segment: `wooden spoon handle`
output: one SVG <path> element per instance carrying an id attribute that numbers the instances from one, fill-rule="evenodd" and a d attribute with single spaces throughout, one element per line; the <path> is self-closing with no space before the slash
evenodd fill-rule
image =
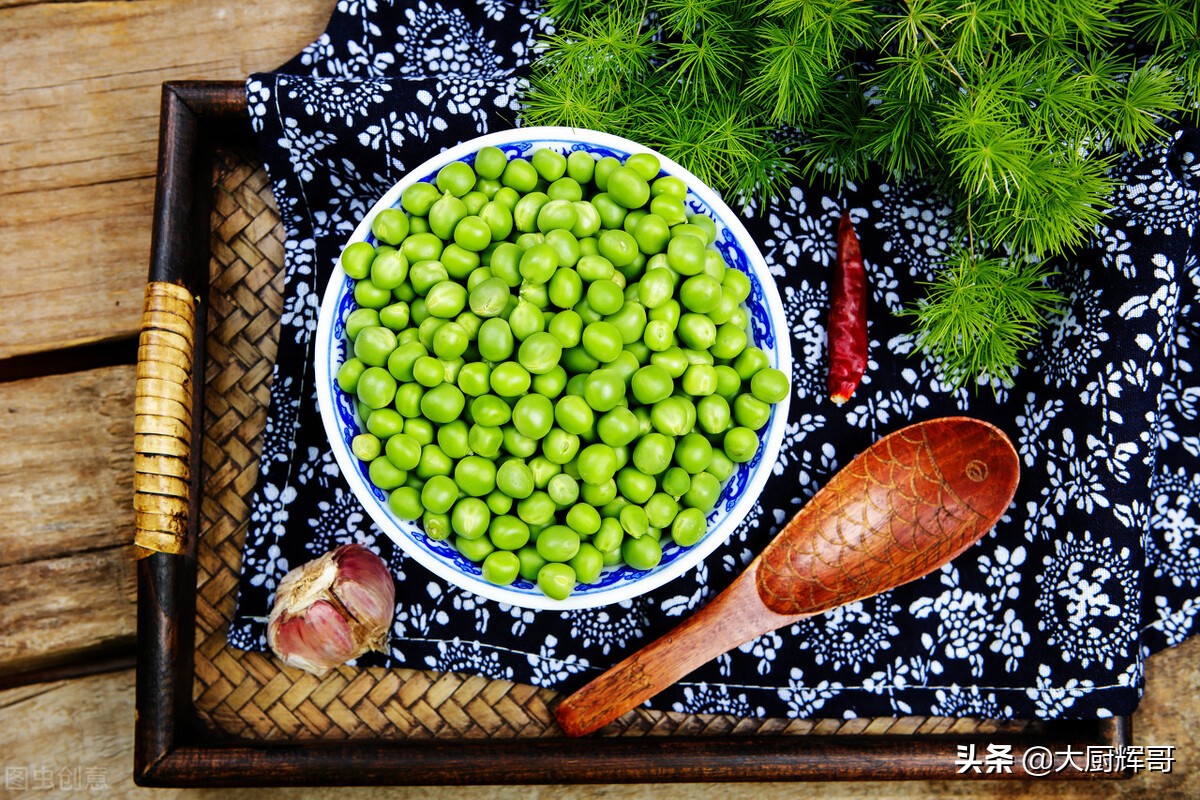
<path id="1" fill-rule="evenodd" d="M 554 712 L 558 721 L 567 736 L 581 736 L 596 730 L 652 697 L 713 658 L 762 634 L 797 620 L 801 616 L 784 616 L 771 611 L 759 600 L 753 577 L 755 570 L 750 568 L 702 609 L 665 635 L 631 655 L 564 700 Z"/>

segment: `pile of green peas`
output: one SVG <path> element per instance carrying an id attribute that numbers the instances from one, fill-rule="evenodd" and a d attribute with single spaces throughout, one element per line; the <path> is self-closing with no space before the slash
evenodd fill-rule
<path id="1" fill-rule="evenodd" d="M 344 249 L 339 263 L 354 283 L 355 308 L 344 321 L 351 351 L 336 375 L 340 389 L 354 397 L 364 428 L 350 446 L 398 518 L 420 522 L 430 539 L 448 540 L 494 584 L 508 585 L 519 577 L 534 582 L 550 598 L 565 599 L 579 583 L 594 583 L 607 565 L 649 570 L 661 561 L 663 543 L 693 546 L 707 533 L 707 520 L 736 464 L 754 458 L 773 406 L 789 393 L 789 381 L 750 340 L 745 300 L 751 288 L 748 276 L 727 264 L 713 244 L 717 231 L 710 217 L 687 214 L 685 182 L 661 173 L 658 158 L 641 152 L 624 159 L 539 148 L 526 160 L 486 146 L 472 160 L 449 163 L 430 181 L 408 186 L 399 206 L 378 212 L 371 225 L 374 242 L 355 242 Z"/>

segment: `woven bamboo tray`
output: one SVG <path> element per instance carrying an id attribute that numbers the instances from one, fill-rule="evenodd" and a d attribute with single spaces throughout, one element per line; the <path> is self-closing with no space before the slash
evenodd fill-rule
<path id="1" fill-rule="evenodd" d="M 282 666 L 268 655 L 231 649 L 225 635 L 234 611 L 242 549 L 255 485 L 283 298 L 283 233 L 265 173 L 250 148 L 240 84 L 166 84 L 154 250 L 139 365 L 137 475 L 138 541 L 147 557 L 140 561 L 137 780 L 147 786 L 300 783 L 491 783 L 587 781 L 885 778 L 956 777 L 955 758 L 959 744 L 1012 743 L 1019 776 L 1023 748 L 1124 744 L 1129 734 L 1128 719 L 1071 723 L 915 717 L 842 720 L 753 719 L 634 710 L 585 743 L 564 738 L 552 719 L 555 691 L 481 677 L 406 669 L 340 667 L 321 678 Z"/>

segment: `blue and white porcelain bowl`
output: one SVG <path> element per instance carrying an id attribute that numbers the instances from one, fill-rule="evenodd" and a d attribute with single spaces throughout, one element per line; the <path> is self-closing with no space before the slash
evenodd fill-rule
<path id="1" fill-rule="evenodd" d="M 709 533 L 690 549 L 669 543 L 658 566 L 647 572 L 626 567 L 606 568 L 597 584 L 581 585 L 564 601 L 547 598 L 536 585 L 522 579 L 509 586 L 498 586 L 483 580 L 480 566 L 460 555 L 451 542 L 430 540 L 417 523 L 401 520 L 389 511 L 386 493 L 369 483 L 366 466 L 351 453 L 351 441 L 362 429 L 353 400 L 338 388 L 335 377 L 349 350 L 344 321 L 354 308 L 353 280 L 336 267 L 323 297 L 316 334 L 315 371 L 319 409 L 331 446 L 348 484 L 373 521 L 410 556 L 445 581 L 489 599 L 526 608 L 567 610 L 601 606 L 626 600 L 656 588 L 696 566 L 730 536 L 751 509 L 772 472 L 782 443 L 790 397 L 776 405 L 763 432 L 758 453 L 750 462 L 738 465 L 708 519 Z M 491 144 L 509 154 L 529 156 L 535 149 L 550 148 L 565 154 L 578 150 L 622 160 L 633 153 L 650 152 L 659 157 L 663 173 L 679 177 L 689 186 L 688 213 L 702 213 L 714 220 L 718 234 L 716 244 L 729 266 L 748 274 L 752 289 L 745 305 L 750 314 L 753 342 L 767 353 L 772 366 L 791 375 L 790 337 L 778 291 L 761 254 L 740 220 L 712 190 L 684 168 L 653 150 L 623 138 L 587 130 L 556 127 L 532 127 L 487 134 L 447 150 L 411 171 L 372 207 L 347 242 L 374 241 L 370 223 L 381 210 L 399 206 L 403 190 L 417 181 L 433 182 L 439 169 L 456 159 L 470 163 L 480 149 Z"/>

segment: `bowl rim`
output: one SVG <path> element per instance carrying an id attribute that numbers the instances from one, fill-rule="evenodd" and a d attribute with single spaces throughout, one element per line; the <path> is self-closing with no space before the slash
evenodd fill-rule
<path id="1" fill-rule="evenodd" d="M 323 373 L 322 365 L 332 365 L 332 330 L 342 287 L 348 279 L 338 260 L 326 284 L 318 311 L 313 360 L 319 415 L 343 478 L 369 518 L 405 553 L 449 584 L 484 598 L 522 608 L 562 611 L 602 607 L 635 598 L 660 587 L 699 565 L 737 529 L 758 499 L 771 473 L 781 447 L 791 401 L 791 393 L 772 408 L 758 468 L 752 473 L 735 505 L 725 513 L 726 533 L 717 537 L 712 531 L 661 570 L 647 572 L 644 577 L 589 593 L 576 591 L 561 601 L 540 594 L 519 592 L 459 571 L 425 548 L 412 546 L 396 521 L 384 508 L 382 519 L 363 498 L 369 491 L 336 423 L 336 410 L 330 382 Z M 366 240 L 376 214 L 397 204 L 404 190 L 438 167 L 471 155 L 486 146 L 509 145 L 522 142 L 575 142 L 627 153 L 650 153 L 657 157 L 663 170 L 684 180 L 691 192 L 717 215 L 746 257 L 754 277 L 760 282 L 769 319 L 785 323 L 775 331 L 775 351 L 779 368 L 790 376 L 792 365 L 790 333 L 778 289 L 759 247 L 738 216 L 710 187 L 685 168 L 652 148 L 622 137 L 588 129 L 557 126 L 533 126 L 486 133 L 449 148 L 410 169 L 370 207 L 343 245 Z"/>

